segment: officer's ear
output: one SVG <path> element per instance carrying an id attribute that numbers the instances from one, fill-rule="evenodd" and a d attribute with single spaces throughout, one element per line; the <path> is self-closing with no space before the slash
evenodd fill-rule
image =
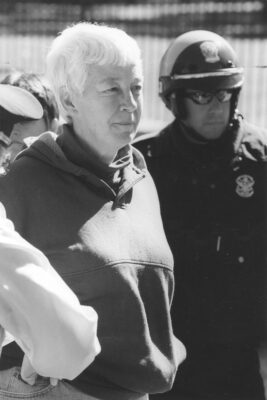
<path id="1" fill-rule="evenodd" d="M 170 95 L 169 100 L 169 108 L 175 117 L 179 116 L 178 115 L 177 104 L 176 97 L 176 93 L 174 92 Z"/>
<path id="2" fill-rule="evenodd" d="M 169 108 L 174 116 L 176 118 L 182 120 L 186 118 L 186 109 L 185 105 L 184 96 L 180 93 L 173 92 L 170 96 L 169 99 Z"/>

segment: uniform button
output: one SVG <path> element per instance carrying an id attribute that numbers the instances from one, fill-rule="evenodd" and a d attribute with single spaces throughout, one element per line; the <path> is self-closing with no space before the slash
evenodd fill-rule
<path id="1" fill-rule="evenodd" d="M 211 189 L 215 189 L 216 187 L 216 185 L 214 183 L 210 185 L 210 187 Z"/>
<path id="2" fill-rule="evenodd" d="M 239 264 L 240 263 L 244 263 L 245 259 L 243 256 L 239 256 L 238 259 Z"/>

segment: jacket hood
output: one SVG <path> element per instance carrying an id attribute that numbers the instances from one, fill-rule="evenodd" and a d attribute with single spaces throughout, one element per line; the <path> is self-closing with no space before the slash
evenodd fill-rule
<path id="1" fill-rule="evenodd" d="M 115 201 L 114 205 L 119 206 L 127 192 L 138 182 L 146 176 L 147 172 L 146 165 L 143 157 L 139 151 L 128 145 L 119 150 L 117 155 L 111 164 L 107 165 L 103 163 L 99 160 L 77 140 L 71 126 L 63 125 L 58 135 L 52 132 L 46 132 L 39 136 L 37 140 L 32 142 L 29 148 L 20 153 L 17 158 L 29 157 L 34 158 L 63 172 L 75 176 L 86 183 L 92 185 L 108 197 L 112 196 Z"/>
<path id="2" fill-rule="evenodd" d="M 123 169 L 127 166 L 131 166 L 135 169 L 141 170 L 144 174 L 146 170 L 146 164 L 142 155 L 138 150 L 129 145 L 122 148 L 113 162 L 109 165 L 104 165 L 93 160 L 91 156 L 77 140 L 74 135 L 71 127 L 64 125 L 62 131 L 59 135 L 53 132 L 45 132 L 32 142 L 28 148 L 20 153 L 16 158 L 29 157 L 35 158 L 60 170 L 77 176 L 84 176 L 91 177 L 92 180 L 97 176 L 101 178 L 114 174 L 118 170 Z"/>

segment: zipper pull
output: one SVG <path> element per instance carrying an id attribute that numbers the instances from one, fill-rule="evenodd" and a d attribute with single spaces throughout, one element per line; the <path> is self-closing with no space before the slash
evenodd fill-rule
<path id="1" fill-rule="evenodd" d="M 216 251 L 219 252 L 220 251 L 221 241 L 221 236 L 218 236 L 217 239 Z"/>

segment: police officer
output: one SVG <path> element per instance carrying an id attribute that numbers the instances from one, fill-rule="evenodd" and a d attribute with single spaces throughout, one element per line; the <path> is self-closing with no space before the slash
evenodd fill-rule
<path id="1" fill-rule="evenodd" d="M 162 58 L 160 66 L 160 97 L 174 116 L 174 121 L 154 137 L 142 138 L 134 145 L 143 152 L 158 190 L 166 234 L 174 255 L 176 288 L 172 309 L 172 315 L 175 333 L 187 347 L 187 358 L 179 368 L 173 388 L 168 394 L 159 396 L 160 399 L 190 400 L 264 400 L 263 382 L 259 369 L 258 350 L 264 339 L 264 269 L 266 264 L 264 251 L 265 207 L 265 175 L 267 148 L 267 132 L 246 122 L 237 109 L 238 99 L 243 82 L 243 70 L 239 65 L 235 51 L 224 38 L 210 31 L 190 31 L 179 36 L 172 42 Z"/>

